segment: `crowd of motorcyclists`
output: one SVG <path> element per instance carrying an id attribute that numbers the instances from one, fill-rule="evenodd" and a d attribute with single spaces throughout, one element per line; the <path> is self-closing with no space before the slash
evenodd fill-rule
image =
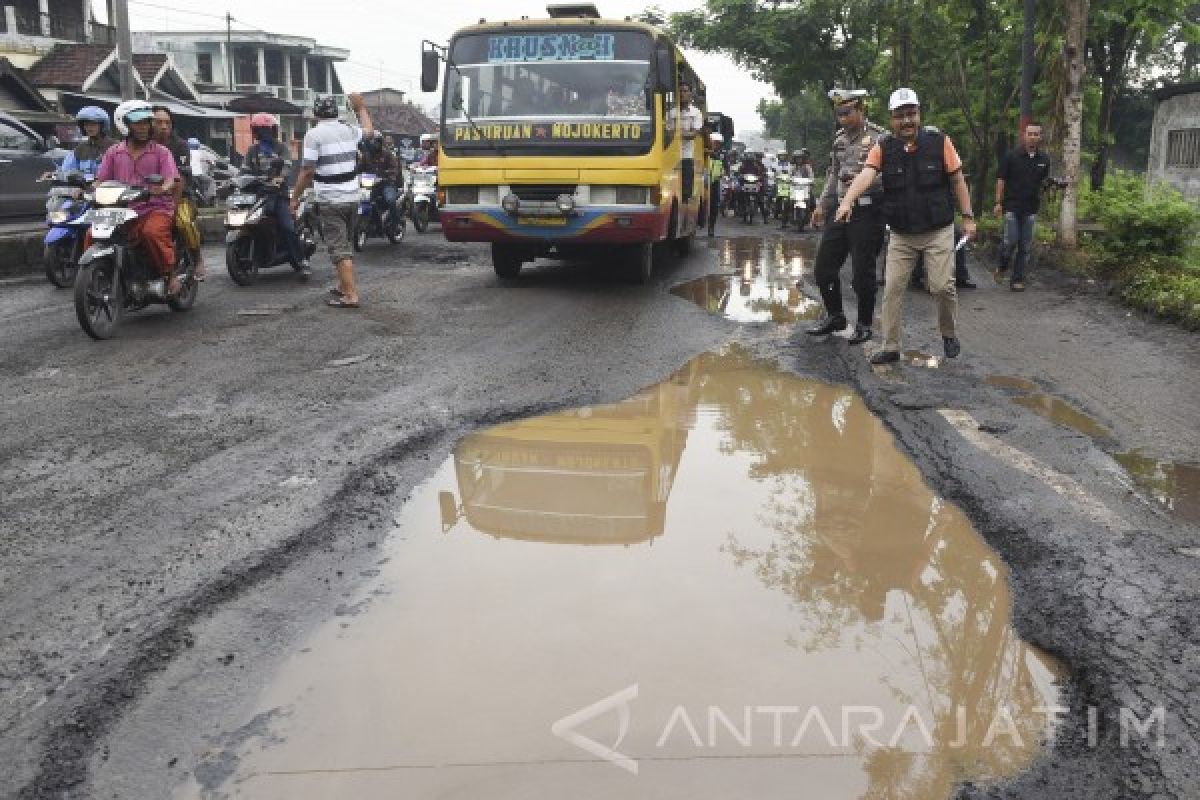
<path id="1" fill-rule="evenodd" d="M 190 308 L 195 284 L 206 277 L 198 220 L 198 207 L 226 202 L 226 263 L 237 284 L 251 283 L 259 267 L 288 263 L 304 281 L 312 274 L 309 259 L 322 228 L 309 202 L 298 205 L 291 191 L 296 166 L 291 149 L 281 136 L 280 120 L 270 113 L 256 113 L 249 118 L 252 142 L 236 168 L 194 138 L 184 139 L 176 132 L 171 107 L 139 100 L 121 102 L 111 114 L 97 106 L 84 106 L 74 115 L 81 136 L 54 173 L 48 173 L 47 226 L 44 261 L 47 277 L 58 287 L 76 286 L 76 304 L 81 323 L 92 335 L 116 322 L 113 303 L 136 309 L 152 301 Z M 358 251 L 371 229 L 395 243 L 403 236 L 406 218 L 411 216 L 421 232 L 436 215 L 437 135 L 421 135 L 419 149 L 403 158 L 392 135 L 365 128 L 352 128 L 358 141 L 352 175 L 362 181 L 360 218 L 351 233 Z M 112 266 L 105 281 L 96 277 L 113 247 L 129 247 L 139 264 Z M 142 266 L 149 270 L 138 278 L 114 273 Z M 125 290 L 136 292 L 132 303 L 111 297 Z M 88 276 L 81 276 L 83 263 L 91 265 Z M 333 98 L 318 98 L 329 106 Z"/>
<path id="2" fill-rule="evenodd" d="M 807 149 L 801 148 L 789 154 L 776 155 L 754 150 L 740 150 L 726 146 L 720 133 L 709 135 L 710 144 L 709 174 L 711 205 L 708 223 L 708 236 L 714 236 L 716 217 L 730 214 L 750 225 L 758 215 L 764 224 L 777 220 L 782 228 L 794 227 L 798 232 L 809 224 L 816 202 L 811 188 L 815 177 L 811 157 Z"/>

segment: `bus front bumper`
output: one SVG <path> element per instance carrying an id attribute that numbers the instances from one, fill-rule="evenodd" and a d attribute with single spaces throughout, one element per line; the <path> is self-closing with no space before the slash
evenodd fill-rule
<path id="1" fill-rule="evenodd" d="M 661 241 L 668 235 L 669 213 L 652 206 L 616 207 L 577 210 L 571 216 L 553 217 L 530 217 L 515 215 L 498 208 L 457 209 L 446 205 L 438 212 L 446 240 L 460 242 L 489 242 L 630 244 Z"/>

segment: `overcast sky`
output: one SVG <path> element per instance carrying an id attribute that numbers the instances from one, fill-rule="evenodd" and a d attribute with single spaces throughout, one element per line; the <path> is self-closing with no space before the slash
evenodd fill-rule
<path id="1" fill-rule="evenodd" d="M 377 89 L 382 84 L 411 92 L 411 99 L 426 107 L 438 102 L 437 94 L 423 95 L 418 89 L 420 41 L 425 38 L 444 44 L 455 30 L 482 17 L 493 20 L 524 16 L 544 17 L 546 3 L 530 0 L 293 0 L 287 4 L 252 0 L 230 0 L 200 3 L 189 0 L 128 0 L 133 30 L 224 29 L 223 15 L 227 11 L 243 24 L 234 24 L 235 29 L 260 28 L 271 32 L 307 36 L 323 44 L 351 49 L 351 63 L 338 64 L 338 72 L 347 90 Z M 688 52 L 688 59 L 708 87 L 709 110 L 720 110 L 734 117 L 738 132 L 761 129 L 761 121 L 755 110 L 760 98 L 774 94 L 769 86 L 756 81 L 725 57 Z M 622 18 L 655 4 L 670 12 L 701 6 L 703 0 L 596 0 L 596 5 L 604 16 Z M 105 2 L 94 0 L 96 17 L 103 19 Z"/>

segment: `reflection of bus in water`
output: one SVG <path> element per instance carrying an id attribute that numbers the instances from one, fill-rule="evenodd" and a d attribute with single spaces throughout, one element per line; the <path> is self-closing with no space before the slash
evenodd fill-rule
<path id="1" fill-rule="evenodd" d="M 702 136 L 685 140 L 680 128 L 679 87 L 684 81 L 692 85 L 694 106 L 705 113 L 705 89 L 677 46 L 657 28 L 637 21 L 601 19 L 593 4 L 550 6 L 550 18 L 484 22 L 457 31 L 446 48 L 427 49 L 422 62 L 422 89 L 433 92 L 438 86 L 438 56 L 447 58 L 442 108 L 439 177 L 440 216 L 444 235 L 451 241 L 490 242 L 494 269 L 501 278 L 517 278 L 523 263 L 548 254 L 569 258 L 594 254 L 599 247 L 627 247 L 623 264 L 637 280 L 648 280 L 653 268 L 653 243 L 671 241 L 683 253 L 706 215 L 707 190 Z M 683 179 L 685 143 L 694 148 L 693 180 L 685 201 Z"/>
<path id="2" fill-rule="evenodd" d="M 441 492 L 442 522 L 447 530 L 463 518 L 476 530 L 496 537 L 567 544 L 636 544 L 663 534 L 667 502 L 688 434 L 687 385 L 672 381 L 657 386 L 620 403 L 560 412 L 504 424 L 466 437 L 455 450 L 454 460 L 461 507 L 450 492 Z"/>

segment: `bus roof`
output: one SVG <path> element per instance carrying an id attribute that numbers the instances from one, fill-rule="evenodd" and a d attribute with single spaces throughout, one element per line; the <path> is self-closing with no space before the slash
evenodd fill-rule
<path id="1" fill-rule="evenodd" d="M 456 31 L 455 36 L 471 34 L 529 30 L 542 30 L 560 27 L 568 28 L 593 27 L 609 29 L 631 30 L 644 32 L 652 36 L 658 36 L 664 33 L 660 28 L 631 18 L 621 19 L 601 19 L 581 17 L 558 18 L 543 17 L 539 18 L 526 18 L 515 20 L 503 20 L 491 22 L 483 20 L 473 25 L 466 26 Z"/>

